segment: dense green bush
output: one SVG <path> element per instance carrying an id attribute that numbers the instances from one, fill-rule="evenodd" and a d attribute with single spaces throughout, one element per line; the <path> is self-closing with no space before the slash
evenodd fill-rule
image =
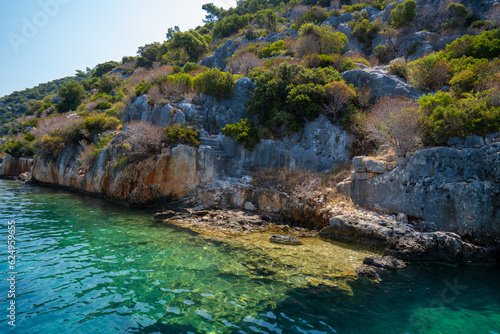
<path id="1" fill-rule="evenodd" d="M 44 135 L 41 139 L 36 141 L 35 145 L 37 154 L 48 156 L 57 157 L 60 152 L 66 145 L 64 137 L 64 132 L 57 130 L 52 133 L 53 134 L 48 135 Z"/>
<path id="2" fill-rule="evenodd" d="M 352 35 L 360 41 L 363 45 L 365 50 L 369 50 L 372 44 L 372 40 L 376 37 L 381 29 L 381 24 L 378 19 L 372 22 L 365 18 L 364 19 L 354 20 L 351 22 L 349 24 L 352 29 Z M 366 11 L 363 12 L 366 13 Z"/>
<path id="3" fill-rule="evenodd" d="M 496 29 L 491 31 L 485 31 L 477 36 L 472 36 L 466 35 L 450 43 L 446 48 L 446 56 L 449 58 L 459 58 L 463 56 L 478 58 L 483 58 L 492 59 L 500 56 L 500 29 Z"/>
<path id="4" fill-rule="evenodd" d="M 318 68 L 308 69 L 302 66 L 284 63 L 279 66 L 268 69 L 254 69 L 249 76 L 256 82 L 257 86 L 250 101 L 249 108 L 251 112 L 259 115 L 260 123 L 267 127 L 275 133 L 279 133 L 282 126 L 290 130 L 295 131 L 301 128 L 307 119 L 314 119 L 321 111 L 326 99 L 325 85 L 334 81 L 342 81 L 339 73 L 331 68 Z"/>
<path id="5" fill-rule="evenodd" d="M 239 15 L 236 14 L 225 17 L 217 22 L 213 30 L 213 34 L 214 38 L 221 38 L 228 37 L 235 33 L 240 29 L 246 27 L 249 23 L 250 16 L 246 15 Z"/>
<path id="6" fill-rule="evenodd" d="M 415 0 L 406 0 L 405 2 L 396 6 L 396 8 L 391 11 L 391 23 L 394 27 L 399 28 L 411 24 L 416 17 L 416 12 L 417 4 Z"/>
<path id="7" fill-rule="evenodd" d="M 303 24 L 308 23 L 313 23 L 317 24 L 322 22 L 326 20 L 329 16 L 327 10 L 323 8 L 315 6 L 305 12 L 292 26 L 291 28 L 295 30 L 299 30 L 302 26 Z"/>
<path id="8" fill-rule="evenodd" d="M 222 72 L 218 69 L 214 68 L 215 69 L 210 69 L 196 76 L 194 80 L 194 87 L 201 93 L 213 96 L 218 99 L 223 99 L 228 98 L 232 95 L 234 88 L 234 80 L 233 76 L 229 73 Z"/>
<path id="9" fill-rule="evenodd" d="M 107 101 L 101 101 L 96 105 L 95 109 L 99 110 L 103 110 L 112 108 L 112 103 Z"/>
<path id="10" fill-rule="evenodd" d="M 167 142 L 170 146 L 174 146 L 178 144 L 183 144 L 196 147 L 199 147 L 200 143 L 200 135 L 198 130 L 194 130 L 190 127 L 186 126 L 180 126 L 179 124 L 175 124 L 165 128 L 166 138 L 167 136 Z"/>
<path id="11" fill-rule="evenodd" d="M 229 124 L 222 128 L 223 134 L 227 136 L 232 138 L 236 137 L 236 141 L 246 149 L 252 151 L 260 141 L 258 131 L 254 124 L 246 118 L 237 123 L 233 124 Z"/>
<path id="12" fill-rule="evenodd" d="M 488 134 L 500 131 L 500 106 L 491 105 L 486 97 L 479 93 L 474 95 L 470 95 L 463 99 L 455 98 L 449 93 L 438 92 L 434 95 L 426 95 L 419 99 L 422 113 L 427 120 L 428 126 L 427 142 L 431 144 L 441 145 L 446 144 L 449 137 L 459 137 L 464 138 L 469 135 L 477 135 L 484 136 Z"/>
<path id="13" fill-rule="evenodd" d="M 319 54 L 321 55 L 313 54 L 305 57 L 303 63 L 304 66 L 310 68 L 316 68 L 318 67 L 323 68 L 328 67 L 332 67 L 340 73 L 349 70 L 356 68 L 355 62 L 349 58 L 344 57 L 340 55 L 327 55 Z"/>
<path id="14" fill-rule="evenodd" d="M 437 90 L 448 84 L 450 77 L 450 67 L 448 62 L 443 58 L 443 53 L 439 52 L 437 53 L 433 53 L 425 57 L 411 63 L 409 67 L 409 82 L 418 89 L 427 90 Z"/>
<path id="15" fill-rule="evenodd" d="M 75 81 L 73 81 L 64 86 L 58 91 L 58 95 L 62 100 L 57 106 L 58 111 L 61 113 L 66 112 L 72 110 L 76 110 L 82 99 L 85 97 L 86 93 L 82 86 Z"/>
<path id="16" fill-rule="evenodd" d="M 261 58 L 267 58 L 275 56 L 280 55 L 285 43 L 283 40 L 276 41 L 278 42 L 268 44 L 268 45 L 261 50 L 260 54 Z"/>
<path id="17" fill-rule="evenodd" d="M 153 84 L 147 81 L 144 80 L 138 84 L 135 89 L 136 96 L 138 97 L 143 95 L 146 94 L 153 85 Z"/>
<path id="18" fill-rule="evenodd" d="M 389 65 L 387 69 L 388 73 L 399 76 L 400 77 L 406 80 L 407 80 L 408 76 L 408 66 L 406 60 L 403 58 L 397 58 L 393 60 L 392 60 Z"/>
<path id="19" fill-rule="evenodd" d="M 188 55 L 189 59 L 194 61 L 198 61 L 203 54 L 208 51 L 208 45 L 211 41 L 210 37 L 202 35 L 194 30 L 183 32 L 178 32 L 174 33 L 171 39 L 167 43 L 168 51 L 173 52 L 178 52 L 182 50 Z"/>
<path id="20" fill-rule="evenodd" d="M 322 54 L 342 54 L 345 52 L 348 45 L 348 41 L 346 35 L 342 33 L 334 31 L 331 27 L 324 25 L 316 25 L 310 23 L 302 25 L 299 31 L 299 38 L 296 43 L 296 47 L 298 55 L 301 56 L 313 53 Z"/>
<path id="21" fill-rule="evenodd" d="M 7 143 L 0 147 L 0 152 L 4 152 L 16 158 L 27 156 L 33 156 L 35 148 L 34 145 L 33 140 L 27 141 L 28 140 L 21 141 L 23 140 L 16 140 L 12 141 L 8 141 Z"/>
<path id="22" fill-rule="evenodd" d="M 389 45 L 385 44 L 380 44 L 376 46 L 375 46 L 373 50 L 373 53 L 381 63 L 386 63 L 390 61 L 392 57 L 391 56 L 391 51 Z"/>
<path id="23" fill-rule="evenodd" d="M 460 96 L 467 92 L 471 92 L 474 88 L 477 78 L 473 71 L 466 69 L 456 74 L 450 81 L 451 90 L 455 95 Z"/>

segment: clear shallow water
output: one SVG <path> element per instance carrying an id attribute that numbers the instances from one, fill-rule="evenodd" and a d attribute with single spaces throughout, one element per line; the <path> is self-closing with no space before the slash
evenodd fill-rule
<path id="1" fill-rule="evenodd" d="M 340 288 L 332 286 L 311 287 L 307 283 L 309 273 L 293 261 L 277 261 L 284 253 L 275 258 L 258 247 L 254 249 L 236 244 L 210 241 L 184 230 L 155 223 L 150 212 L 126 209 L 99 200 L 54 190 L 33 187 L 0 180 L 0 253 L 0 333 L 302 333 L 500 333 L 500 267 L 464 267 L 413 265 L 402 271 L 385 273 L 379 283 L 366 280 L 338 279 Z M 8 306 L 7 220 L 16 220 L 17 255 L 16 270 L 16 328 L 9 327 L 6 315 Z M 365 253 L 339 248 L 345 266 L 354 265 Z M 312 252 L 312 274 L 326 265 Z"/>

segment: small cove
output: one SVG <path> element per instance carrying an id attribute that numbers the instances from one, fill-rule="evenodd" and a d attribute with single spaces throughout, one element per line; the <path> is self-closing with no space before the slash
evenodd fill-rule
<path id="1" fill-rule="evenodd" d="M 298 248 L 269 244 L 267 234 L 255 234 L 228 240 L 208 239 L 184 229 L 155 222 L 151 211 L 130 209 L 92 198 L 51 189 L 39 188 L 0 179 L 0 208 L 2 216 L 0 251 L 7 255 L 7 220 L 15 220 L 17 241 L 16 328 L 8 326 L 6 317 L 1 315 L 0 327 L 14 333 L 329 333 L 500 333 L 500 267 L 431 265 L 411 265 L 405 270 L 384 273 L 380 282 L 353 278 L 352 271 L 370 253 L 313 239 Z M 0 304 L 5 311 L 8 302 L 7 263 L 5 259 L 1 265 Z"/>

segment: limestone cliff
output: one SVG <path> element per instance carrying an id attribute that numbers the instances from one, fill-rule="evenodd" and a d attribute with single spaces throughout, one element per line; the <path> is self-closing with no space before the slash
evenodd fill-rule
<path id="1" fill-rule="evenodd" d="M 468 240 L 483 244 L 497 244 L 500 240 L 500 143 L 496 142 L 481 147 L 471 148 L 436 147 L 417 151 L 408 161 L 399 162 L 399 166 L 387 172 L 373 169 L 381 164 L 364 158 L 364 165 L 354 167 L 359 173 L 354 172 L 350 179 L 340 184 L 342 191 L 360 205 L 383 210 L 393 213 L 404 213 L 409 216 L 425 220 L 433 229 L 456 233 Z M 361 159 L 354 159 L 354 163 Z"/>

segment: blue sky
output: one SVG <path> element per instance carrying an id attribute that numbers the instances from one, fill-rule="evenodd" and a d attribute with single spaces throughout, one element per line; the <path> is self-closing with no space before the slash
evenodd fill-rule
<path id="1" fill-rule="evenodd" d="M 29 88 L 48 81 L 75 74 L 76 70 L 82 70 L 110 60 L 120 61 L 122 57 L 136 55 L 138 47 L 155 41 L 164 41 L 168 28 L 177 25 L 184 31 L 202 24 L 205 13 L 201 8 L 204 3 L 213 2 L 216 6 L 227 8 L 235 6 L 237 0 L 21 0 L 0 0 L 0 97 L 25 88 Z"/>

